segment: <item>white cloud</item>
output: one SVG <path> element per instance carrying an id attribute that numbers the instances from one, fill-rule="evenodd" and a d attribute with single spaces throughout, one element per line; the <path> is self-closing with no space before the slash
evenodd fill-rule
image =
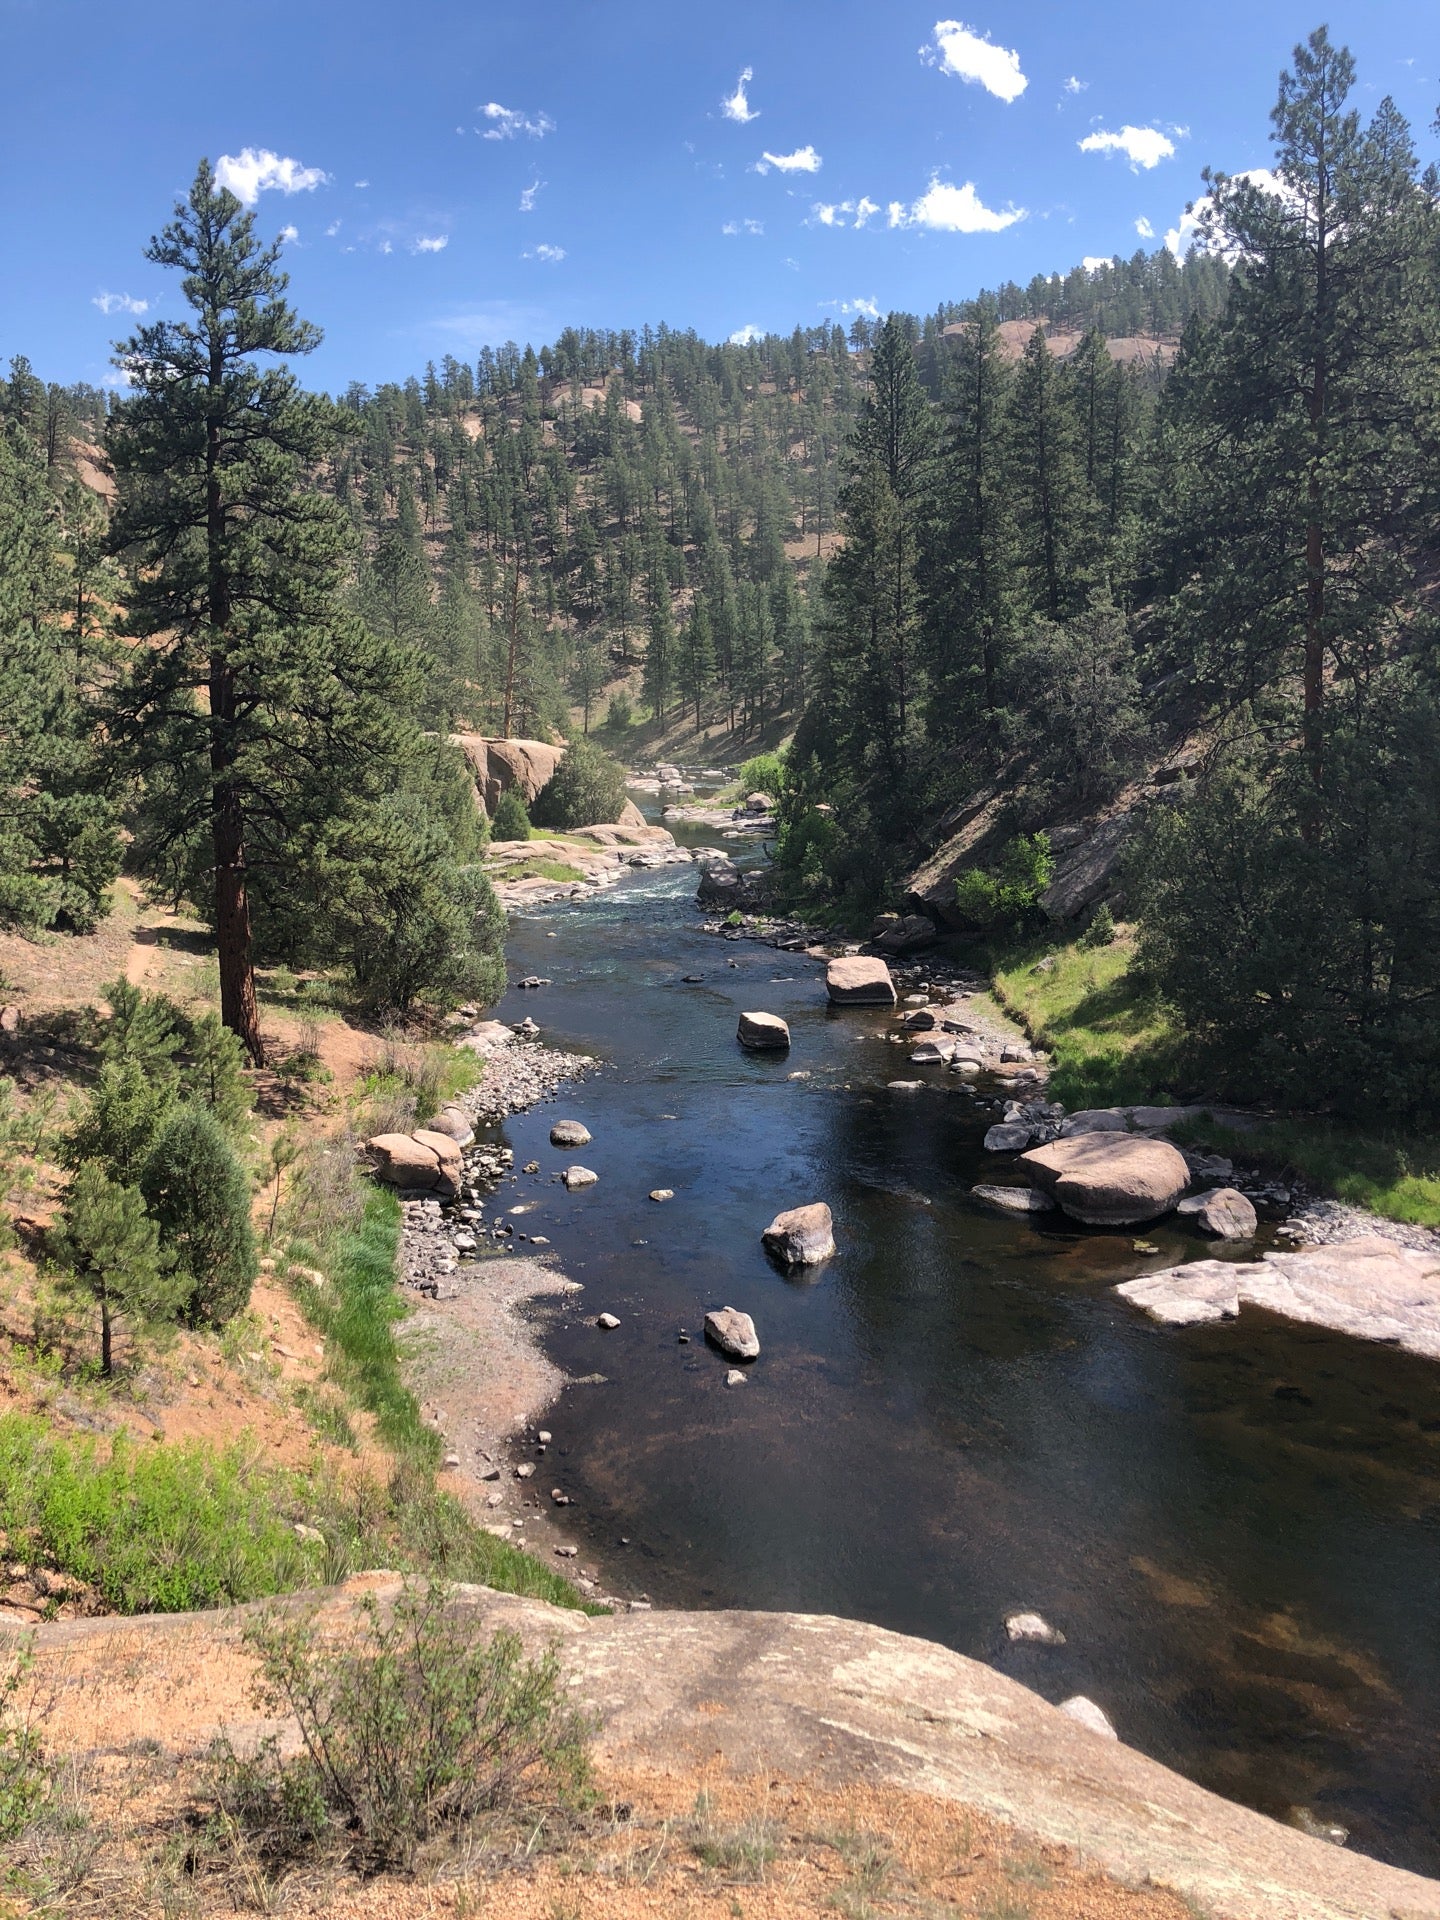
<path id="1" fill-rule="evenodd" d="M 488 140 L 507 140 L 523 135 L 532 138 L 539 139 L 554 131 L 557 123 L 543 110 L 532 119 L 521 110 L 511 109 L 493 101 L 483 105 L 478 111 L 492 124 L 484 130 L 482 137 Z"/>
<path id="2" fill-rule="evenodd" d="M 1127 157 L 1133 170 L 1152 169 L 1163 159 L 1174 157 L 1176 150 L 1173 140 L 1156 128 L 1142 128 L 1126 125 L 1117 132 L 1098 131 L 1081 139 L 1078 144 L 1081 152 L 1121 152 Z"/>
<path id="3" fill-rule="evenodd" d="M 117 313 L 123 313 L 137 316 L 147 312 L 149 304 L 147 300 L 136 298 L 124 293 L 112 293 L 108 291 L 103 291 L 92 299 L 92 303 L 104 314 L 108 316 Z"/>
<path id="4" fill-rule="evenodd" d="M 280 242 L 288 244 L 299 243 L 299 232 L 297 227 L 292 224 L 288 224 L 280 230 L 279 238 Z"/>
<path id="5" fill-rule="evenodd" d="M 449 235 L 439 235 L 437 236 L 417 236 L 412 247 L 412 252 L 419 254 L 436 254 L 448 247 Z"/>
<path id="6" fill-rule="evenodd" d="M 1003 210 L 993 210 L 983 205 L 971 181 L 958 187 L 933 176 L 926 192 L 907 209 L 902 202 L 890 202 L 887 219 L 891 227 L 914 226 L 942 232 L 974 233 L 1002 231 L 1027 217 L 1026 209 L 1010 206 Z"/>
<path id="7" fill-rule="evenodd" d="M 326 237 L 335 237 L 341 230 L 342 222 L 337 218 L 328 225 L 325 230 Z"/>
<path id="8" fill-rule="evenodd" d="M 854 223 L 856 228 L 863 228 L 868 220 L 881 211 L 879 205 L 863 195 L 856 205 L 855 211 L 856 217 Z"/>
<path id="9" fill-rule="evenodd" d="M 799 262 L 792 257 L 787 256 L 781 261 L 782 266 L 790 270 L 799 272 Z"/>
<path id="10" fill-rule="evenodd" d="M 721 111 L 725 118 L 741 124 L 747 124 L 759 116 L 758 110 L 750 109 L 746 88 L 753 79 L 753 69 L 747 66 L 740 74 L 734 92 L 721 100 Z"/>
<path id="11" fill-rule="evenodd" d="M 1208 242 L 1203 230 L 1205 220 L 1213 205 L 1213 197 L 1207 194 L 1194 202 L 1180 218 L 1176 226 L 1167 230 L 1164 237 L 1166 247 L 1178 258 L 1182 258 L 1197 246 L 1222 253 L 1232 260 L 1238 257 L 1238 252 L 1224 247 L 1218 240 Z M 1293 191 L 1269 168 L 1255 168 L 1233 176 L 1234 180 L 1247 182 L 1262 191 L 1293 199 Z"/>
<path id="12" fill-rule="evenodd" d="M 538 193 L 544 188 L 547 183 L 537 178 L 533 183 L 521 191 L 518 210 L 525 214 L 534 210 Z"/>
<path id="13" fill-rule="evenodd" d="M 361 190 L 367 189 L 370 185 L 368 178 L 354 181 L 355 188 Z"/>
<path id="14" fill-rule="evenodd" d="M 247 147 L 237 156 L 221 155 L 215 171 L 217 185 L 230 191 L 247 206 L 255 205 L 261 191 L 278 190 L 288 195 L 329 184 L 330 176 L 320 168 L 304 166 L 294 158 L 278 156 L 270 150 Z"/>
<path id="15" fill-rule="evenodd" d="M 1153 239 L 1155 231 L 1149 219 L 1142 215 L 1135 220 L 1135 230 L 1138 236 L 1145 239 Z"/>
<path id="16" fill-rule="evenodd" d="M 1089 83 L 1071 75 L 1063 82 L 1063 91 L 1072 95 L 1076 95 L 1088 89 Z"/>
<path id="17" fill-rule="evenodd" d="M 766 151 L 759 161 L 752 163 L 752 170 L 763 175 L 773 168 L 786 173 L 797 172 L 815 173 L 822 167 L 822 159 L 813 146 L 808 144 L 787 155 L 779 155 Z"/>
<path id="18" fill-rule="evenodd" d="M 532 250 L 526 251 L 521 257 L 525 259 L 535 259 L 548 263 L 558 263 L 567 256 L 564 248 L 541 242 Z"/>
<path id="19" fill-rule="evenodd" d="M 1112 267 L 1113 263 L 1111 256 L 1083 256 L 1082 265 L 1087 272 L 1094 272 Z"/>
<path id="20" fill-rule="evenodd" d="M 751 323 L 733 332 L 729 337 L 729 343 L 739 346 L 747 346 L 764 337 L 764 330 Z"/>
<path id="21" fill-rule="evenodd" d="M 724 222 L 721 233 L 728 236 L 744 235 L 755 236 L 763 235 L 764 229 L 763 222 L 749 218 Z"/>
<path id="22" fill-rule="evenodd" d="M 1010 104 L 1027 88 L 1028 80 L 1021 70 L 1018 51 L 1004 49 L 957 20 L 943 20 L 935 24 L 933 41 L 920 49 L 921 59 L 968 83 L 978 83 L 994 96 Z"/>
<path id="23" fill-rule="evenodd" d="M 852 300 L 837 299 L 820 302 L 821 308 L 833 308 L 842 314 L 857 313 L 873 319 L 878 319 L 880 314 L 878 304 L 873 298 L 857 297 Z"/>
<path id="24" fill-rule="evenodd" d="M 828 227 L 844 227 L 863 228 L 871 218 L 882 211 L 878 204 L 864 196 L 857 202 L 848 200 L 837 203 L 813 203 L 809 224 L 818 224 Z"/>
<path id="25" fill-rule="evenodd" d="M 383 255 L 390 255 L 393 251 L 393 243 L 387 238 L 380 241 L 378 247 L 378 251 Z"/>

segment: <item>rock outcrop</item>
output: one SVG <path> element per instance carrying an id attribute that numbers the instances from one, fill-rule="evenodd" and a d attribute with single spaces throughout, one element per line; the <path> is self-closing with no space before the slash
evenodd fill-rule
<path id="1" fill-rule="evenodd" d="M 554 1644 L 576 1705 L 596 1716 L 600 1761 L 698 1778 L 715 1766 L 736 1778 L 783 1779 L 831 1787 L 865 1781 L 918 1794 L 1003 1821 L 1035 1842 L 1070 1846 L 1123 1882 L 1173 1887 L 1203 1912 L 1249 1920 L 1440 1920 L 1440 1883 L 1344 1850 L 1222 1799 L 1118 1742 L 1102 1737 L 1092 1717 L 1054 1706 L 1014 1680 L 942 1646 L 855 1621 L 788 1613 L 643 1611 L 598 1618 L 474 1586 L 459 1586 L 449 1601 L 481 1637 L 507 1627 L 534 1653 Z M 164 1751 L 198 1758 L 223 1726 L 243 1751 L 270 1734 L 293 1744 L 294 1721 L 255 1719 L 253 1655 L 242 1640 L 254 1609 L 228 1608 L 205 1613 L 43 1623 L 35 1632 L 36 1671 L 58 1698 L 46 1739 L 59 1753 L 117 1752 L 138 1741 L 158 1739 Z M 297 1615 L 316 1612 L 315 1631 L 329 1638 L 349 1627 L 367 1596 L 385 1615 L 401 1591 L 398 1577 L 368 1573 L 339 1588 L 273 1603 Z M 736 1675 L 763 1676 L 763 1684 L 736 1686 Z"/>
<path id="2" fill-rule="evenodd" d="M 1094 1226 L 1127 1226 L 1147 1223 L 1172 1210 L 1190 1182 L 1189 1168 L 1179 1150 L 1165 1141 L 1107 1132 L 1077 1135 L 1023 1153 L 1020 1164 L 1035 1186 L 1052 1196 L 1069 1217 Z"/>
<path id="3" fill-rule="evenodd" d="M 1377 1235 L 1290 1252 L 1269 1252 L 1256 1264 L 1202 1259 L 1121 1284 L 1116 1291 L 1162 1323 L 1182 1326 L 1237 1316 L 1243 1304 L 1259 1307 L 1295 1321 L 1321 1326 L 1359 1338 L 1394 1344 L 1425 1357 L 1440 1359 L 1440 1255 L 1403 1248 Z"/>
<path id="4" fill-rule="evenodd" d="M 475 734 L 452 734 L 452 742 L 461 749 L 473 769 L 478 797 L 487 815 L 492 815 L 502 793 L 515 789 L 528 808 L 554 773 L 566 749 L 534 740 L 493 738 Z"/>
<path id="5" fill-rule="evenodd" d="M 460 1190 L 463 1172 L 462 1150 L 459 1142 L 447 1134 L 427 1129 L 416 1129 L 412 1134 L 388 1133 L 374 1136 L 365 1143 L 365 1150 L 376 1179 L 398 1189 L 432 1192 L 443 1197 L 454 1197 Z"/>

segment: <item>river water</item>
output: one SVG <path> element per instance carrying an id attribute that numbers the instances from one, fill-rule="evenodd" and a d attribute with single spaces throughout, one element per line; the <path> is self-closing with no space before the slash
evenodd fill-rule
<path id="1" fill-rule="evenodd" d="M 514 1224 L 544 1236 L 585 1293 L 542 1314 L 547 1350 L 575 1381 L 546 1419 L 555 1435 L 544 1472 L 575 1499 L 564 1520 L 625 1590 L 663 1604 L 829 1611 L 930 1638 L 997 1666 L 1054 1701 L 1083 1692 L 1103 1706 L 1126 1741 L 1223 1794 L 1284 1818 L 1297 1806 L 1350 1829 L 1352 1846 L 1421 1871 L 1440 1871 L 1435 1725 L 1440 1698 L 1440 1365 L 1250 1312 L 1229 1326 L 1159 1329 L 1110 1290 L 1138 1272 L 1216 1251 L 1175 1225 L 1145 1229 L 1160 1256 L 1137 1254 L 1131 1235 L 1000 1219 L 970 1201 L 968 1188 L 996 1171 L 980 1140 L 992 1115 L 941 1070 L 905 1066 L 879 1009 L 829 1010 L 816 962 L 702 932 L 692 868 L 639 875 L 584 904 L 540 909 L 511 921 L 510 976 L 545 975 L 552 985 L 508 994 L 500 1018 L 535 1017 L 549 1042 L 596 1055 L 603 1070 L 504 1128 L 533 1210 Z M 759 1233 L 778 1209 L 818 1198 L 835 1211 L 837 1256 L 802 1279 L 787 1278 L 763 1255 Z M 700 1337 L 704 1311 L 722 1304 L 753 1314 L 763 1349 L 743 1388 L 725 1388 L 726 1363 Z M 793 1031 L 789 1056 L 747 1055 L 734 1041 L 742 1008 L 779 1012 Z M 1037 1609 L 1067 1636 L 1063 1647 L 1011 1646 L 1002 1619 L 1015 1608 Z M 548 1146 L 548 1127 L 561 1115 L 583 1119 L 594 1142 L 571 1156 Z M 575 1158 L 600 1175 L 594 1188 L 567 1193 L 553 1176 Z M 885 1089 L 899 1072 L 928 1080 L 918 1095 Z M 602 1310 L 622 1321 L 610 1334 L 592 1324 Z"/>

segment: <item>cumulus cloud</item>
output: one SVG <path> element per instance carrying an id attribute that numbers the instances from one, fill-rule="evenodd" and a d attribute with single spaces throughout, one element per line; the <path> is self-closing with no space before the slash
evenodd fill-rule
<path id="1" fill-rule="evenodd" d="M 282 243 L 293 244 L 299 242 L 299 235 L 298 228 L 292 224 L 288 224 L 280 230 L 279 239 Z"/>
<path id="2" fill-rule="evenodd" d="M 857 313 L 873 319 L 878 319 L 880 314 L 878 304 L 873 298 L 857 297 L 852 300 L 836 299 L 819 302 L 821 309 L 832 308 L 843 314 Z"/>
<path id="3" fill-rule="evenodd" d="M 1021 70 L 1018 51 L 1005 49 L 955 19 L 935 23 L 933 40 L 920 49 L 921 59 L 968 83 L 978 84 L 994 96 L 1010 104 L 1025 91 L 1029 81 Z"/>
<path id="4" fill-rule="evenodd" d="M 262 191 L 278 190 L 288 195 L 329 184 L 330 176 L 318 167 L 305 167 L 295 158 L 279 156 L 270 150 L 247 147 L 237 156 L 221 155 L 215 169 L 216 184 L 231 192 L 247 206 L 253 206 Z"/>
<path id="5" fill-rule="evenodd" d="M 747 346 L 764 337 L 764 330 L 755 325 L 750 323 L 733 332 L 729 337 L 729 343 L 739 346 Z"/>
<path id="6" fill-rule="evenodd" d="M 760 159 L 752 164 L 752 170 L 765 175 L 772 167 L 784 173 L 797 172 L 815 173 L 822 167 L 822 159 L 813 146 L 808 144 L 788 154 L 781 155 L 765 151 Z"/>
<path id="7" fill-rule="evenodd" d="M 528 213 L 534 210 L 538 193 L 548 184 L 538 178 L 529 186 L 522 189 L 519 201 L 519 212 Z"/>
<path id="8" fill-rule="evenodd" d="M 566 257 L 565 248 L 541 242 L 532 250 L 528 250 L 521 256 L 525 259 L 534 259 L 548 263 L 558 263 Z"/>
<path id="9" fill-rule="evenodd" d="M 762 235 L 764 231 L 763 222 L 750 218 L 725 222 L 722 226 L 722 234 L 729 236 L 744 235 L 757 236 Z"/>
<path id="10" fill-rule="evenodd" d="M 1134 225 L 1138 236 L 1145 239 L 1153 239 L 1155 231 L 1149 219 L 1143 215 L 1136 218 Z"/>
<path id="11" fill-rule="evenodd" d="M 1116 131 L 1098 131 L 1082 138 L 1078 144 L 1081 152 L 1120 152 L 1126 156 L 1134 171 L 1153 169 L 1160 161 L 1175 156 L 1175 144 L 1167 135 L 1154 128 L 1141 128 L 1127 125 Z"/>
<path id="12" fill-rule="evenodd" d="M 1193 203 L 1180 218 L 1176 226 L 1167 230 L 1164 237 L 1166 247 L 1178 258 L 1182 258 L 1195 248 L 1218 252 L 1233 260 L 1239 257 L 1238 250 L 1225 248 L 1219 237 L 1208 239 L 1204 231 L 1204 223 L 1213 206 L 1213 196 L 1205 195 Z M 1255 168 L 1233 176 L 1233 180 L 1246 182 L 1264 192 L 1293 200 L 1294 194 L 1274 171 L 1266 168 Z"/>
<path id="13" fill-rule="evenodd" d="M 479 111 L 490 124 L 483 132 L 482 137 L 488 140 L 505 140 L 523 136 L 539 140 L 555 130 L 556 123 L 548 114 L 542 111 L 531 117 L 521 110 L 507 108 L 500 103 L 492 101 L 483 105 Z"/>
<path id="14" fill-rule="evenodd" d="M 746 66 L 740 74 L 734 92 L 721 100 L 721 111 L 725 118 L 741 124 L 747 124 L 759 116 L 758 110 L 751 110 L 746 90 L 748 85 L 753 79 L 753 68 Z"/>
<path id="15" fill-rule="evenodd" d="M 848 200 L 837 203 L 813 203 L 809 223 L 835 228 L 842 227 L 863 228 L 870 219 L 881 211 L 880 205 L 863 195 L 859 201 Z"/>
<path id="16" fill-rule="evenodd" d="M 1087 272 L 1094 272 L 1112 267 L 1114 262 L 1110 256 L 1083 256 L 1082 265 Z"/>
<path id="17" fill-rule="evenodd" d="M 1063 91 L 1068 94 L 1076 95 L 1088 89 L 1089 83 L 1072 75 L 1067 77 L 1063 83 Z"/>
<path id="18" fill-rule="evenodd" d="M 417 254 L 436 254 L 448 247 L 449 235 L 425 236 L 416 236 L 411 251 Z"/>
<path id="19" fill-rule="evenodd" d="M 325 230 L 326 237 L 334 237 L 338 235 L 341 230 L 342 224 L 341 220 L 337 218 L 328 225 Z"/>
<path id="20" fill-rule="evenodd" d="M 371 185 L 368 179 L 355 180 L 354 185 L 356 189 L 363 190 L 367 189 Z"/>
<path id="21" fill-rule="evenodd" d="M 888 224 L 892 227 L 919 227 L 942 232 L 971 233 L 1002 231 L 1027 217 L 1027 210 L 1010 206 L 1002 210 L 990 209 L 983 205 L 971 181 L 958 186 L 933 176 L 926 193 L 907 208 L 902 202 L 891 202 L 888 211 Z"/>
<path id="22" fill-rule="evenodd" d="M 115 293 L 104 291 L 92 298 L 92 303 L 104 314 L 108 316 L 119 313 L 137 316 L 148 311 L 149 301 L 131 296 L 126 293 Z"/>

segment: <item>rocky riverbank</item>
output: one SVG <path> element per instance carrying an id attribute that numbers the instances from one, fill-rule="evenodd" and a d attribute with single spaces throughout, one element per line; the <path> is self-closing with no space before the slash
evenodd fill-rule
<path id="1" fill-rule="evenodd" d="M 501 905 L 508 911 L 554 901 L 582 899 L 625 878 L 629 871 L 687 864 L 703 859 L 703 853 L 677 846 L 670 831 L 646 824 L 633 808 L 634 820 L 575 829 L 565 834 L 541 835 L 528 840 L 492 842 L 486 853 L 486 870 Z"/>

